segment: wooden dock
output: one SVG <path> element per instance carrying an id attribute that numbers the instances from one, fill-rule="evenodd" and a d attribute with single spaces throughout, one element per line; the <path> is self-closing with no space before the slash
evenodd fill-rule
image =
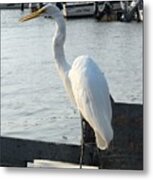
<path id="1" fill-rule="evenodd" d="M 122 169 L 139 170 L 143 170 L 143 105 L 134 104 L 116 103 L 112 103 L 113 111 L 113 119 L 112 123 L 114 131 L 114 138 L 108 150 L 100 152 L 101 159 L 100 163 L 97 156 L 97 155 L 95 146 L 88 144 L 94 140 L 92 130 L 86 124 L 86 133 L 85 140 L 86 144 L 84 150 L 84 154 L 83 163 L 86 167 L 91 166 L 95 168 L 98 167 L 102 169 Z M 57 168 L 61 166 L 70 167 L 78 167 L 80 156 L 80 146 L 78 145 L 56 143 L 37 141 L 22 139 L 13 138 L 7 137 L 0 137 L 0 154 L 0 166 L 17 167 L 27 167 L 28 163 L 35 164 L 36 161 L 39 166 L 38 160 L 49 165 L 49 167 L 55 168 L 55 163 L 57 166 Z"/>

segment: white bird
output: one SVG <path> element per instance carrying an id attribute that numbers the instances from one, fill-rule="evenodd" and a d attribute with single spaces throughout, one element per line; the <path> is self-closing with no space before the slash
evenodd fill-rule
<path id="1" fill-rule="evenodd" d="M 107 83 L 104 75 L 96 64 L 90 56 L 86 55 L 80 56 L 76 58 L 71 66 L 67 63 L 64 52 L 64 48 L 63 46 L 65 41 L 66 33 L 66 27 L 64 18 L 62 14 L 59 9 L 55 6 L 49 3 L 37 11 L 20 19 L 21 23 L 22 22 L 29 20 L 39 16 L 45 12 L 55 20 L 56 24 L 56 29 L 55 34 L 53 38 L 53 54 L 60 76 L 63 81 L 65 87 L 71 99 L 78 109 L 83 117 L 89 124 L 93 128 L 95 135 L 97 147 L 101 150 L 107 149 L 110 143 L 113 138 L 113 131 L 111 123 L 112 117 L 112 110 L 111 106 L 110 95 Z"/>

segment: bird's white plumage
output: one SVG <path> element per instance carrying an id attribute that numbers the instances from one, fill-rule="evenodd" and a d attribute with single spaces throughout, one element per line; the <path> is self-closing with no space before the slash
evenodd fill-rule
<path id="1" fill-rule="evenodd" d="M 47 11 L 48 15 L 53 17 L 56 23 L 56 29 L 55 34 L 53 38 L 53 55 L 56 62 L 57 68 L 62 79 L 65 87 L 71 99 L 77 107 L 83 116 L 93 129 L 95 133 L 96 140 L 97 146 L 101 149 L 106 149 L 113 137 L 113 132 L 111 124 L 112 114 L 111 104 L 109 91 L 107 83 L 103 73 L 101 72 L 99 68 L 89 56 L 78 56 L 71 67 L 65 60 L 64 47 L 63 48 L 66 35 L 66 28 L 64 18 L 59 9 L 55 6 L 51 4 L 48 4 L 45 6 L 36 13 L 33 14 L 22 19 L 22 21 L 28 20 L 38 16 L 42 12 Z"/>
<path id="2" fill-rule="evenodd" d="M 97 146 L 101 149 L 106 149 L 108 146 L 113 137 L 113 132 L 111 124 L 112 114 L 111 104 L 110 99 L 109 91 L 106 80 L 103 73 L 100 70 L 90 57 L 86 56 L 80 56 L 75 60 L 69 73 L 69 80 L 70 78 L 73 93 L 77 106 L 79 110 L 90 125 L 93 128 L 95 133 Z"/>
<path id="3" fill-rule="evenodd" d="M 97 146 L 101 149 L 106 149 L 113 137 L 113 132 L 111 124 L 112 113 L 109 90 L 104 75 L 90 57 L 86 56 L 80 56 L 76 58 L 72 66 L 71 66 L 65 61 L 64 47 L 63 47 L 66 35 L 66 27 L 65 22 L 63 16 L 59 10 L 59 9 L 52 5 L 47 5 L 47 10 L 50 15 L 55 19 L 56 23 L 56 29 L 55 34 L 53 40 L 53 50 L 54 56 L 57 66 L 59 73 L 63 81 L 65 87 L 71 99 L 77 107 L 86 120 L 94 130 L 96 139 Z"/>

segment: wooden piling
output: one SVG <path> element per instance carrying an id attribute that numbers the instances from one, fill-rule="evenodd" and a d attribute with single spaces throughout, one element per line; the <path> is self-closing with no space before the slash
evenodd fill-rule
<path id="1" fill-rule="evenodd" d="M 141 105 L 136 104 L 114 103 L 112 102 L 113 115 L 112 124 L 114 132 L 114 137 L 108 149 L 100 152 L 100 161 L 99 163 L 96 151 L 97 150 L 94 150 L 93 154 L 93 158 L 95 155 L 95 159 L 93 159 L 93 165 L 97 164 L 100 168 L 107 169 L 129 169 L 142 170 L 143 168 L 143 106 Z M 84 140 L 87 144 L 90 143 L 94 144 L 95 143 L 95 139 L 93 130 L 90 128 L 89 124 L 85 123 L 85 136 L 84 134 L 85 139 Z"/>

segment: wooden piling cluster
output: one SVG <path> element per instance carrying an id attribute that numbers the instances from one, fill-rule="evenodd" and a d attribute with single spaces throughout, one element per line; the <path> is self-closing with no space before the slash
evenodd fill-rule
<path id="1" fill-rule="evenodd" d="M 143 170 L 143 105 L 132 104 L 116 103 L 112 103 L 113 111 L 113 119 L 112 123 L 114 131 L 114 138 L 110 145 L 109 149 L 105 151 L 100 151 L 100 165 L 97 155 L 95 146 L 90 144 L 89 142 L 94 143 L 94 134 L 88 125 L 86 123 L 86 129 L 85 140 L 86 144 L 84 149 L 84 153 L 83 164 L 90 165 L 98 166 L 103 169 L 120 169 Z M 27 167 L 27 162 L 31 162 L 35 159 L 44 159 L 56 161 L 60 161 L 74 163 L 78 164 L 80 156 L 80 146 L 78 145 L 64 144 L 36 141 L 20 139 L 5 137 L 0 137 L 0 154 L 0 166 Z"/>

